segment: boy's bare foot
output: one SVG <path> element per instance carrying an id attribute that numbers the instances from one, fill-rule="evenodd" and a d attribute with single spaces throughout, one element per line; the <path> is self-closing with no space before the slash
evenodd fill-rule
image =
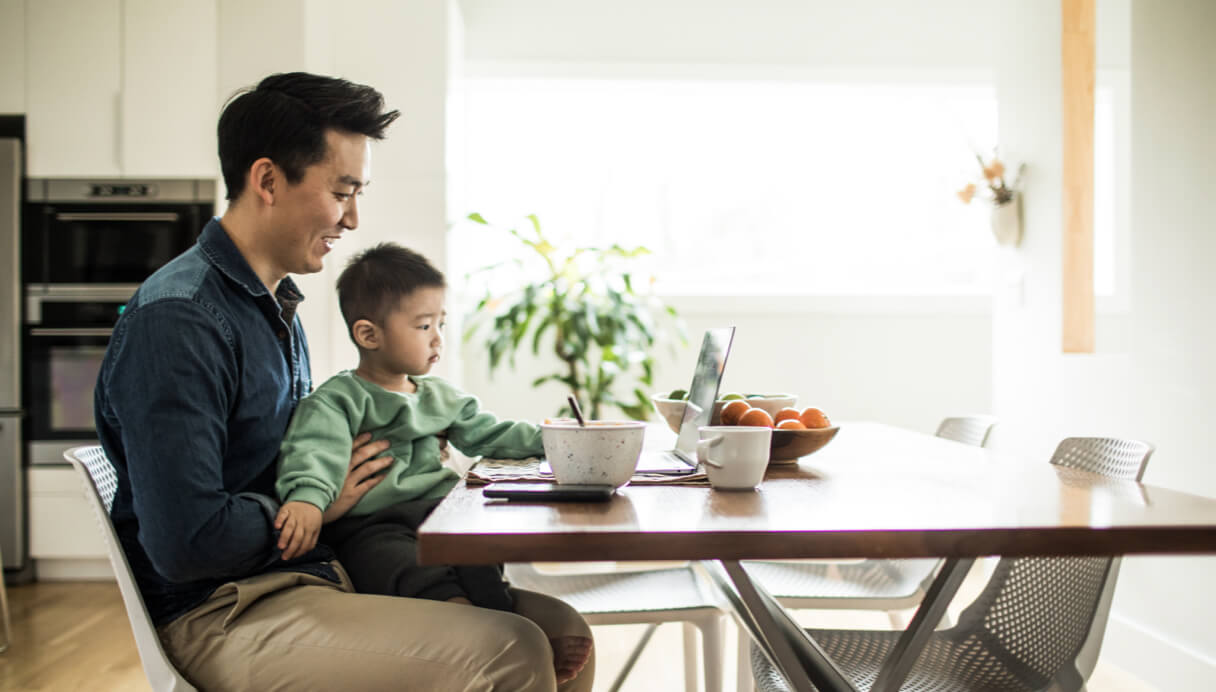
<path id="1" fill-rule="evenodd" d="M 464 604 L 468 605 L 472 605 L 471 601 L 467 598 L 458 596 L 447 599 L 447 602 Z"/>
<path id="2" fill-rule="evenodd" d="M 589 659 L 592 647 L 592 640 L 586 637 L 576 636 L 568 636 L 549 639 L 554 653 L 554 663 L 556 679 L 559 684 L 573 679 L 583 668 Z"/>

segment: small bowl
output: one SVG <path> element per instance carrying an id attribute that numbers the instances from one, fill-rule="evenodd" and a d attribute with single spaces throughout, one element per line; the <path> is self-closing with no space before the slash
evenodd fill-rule
<path id="1" fill-rule="evenodd" d="M 795 464 L 799 458 L 813 453 L 828 444 L 837 434 L 839 426 L 834 426 L 824 428 L 816 428 L 800 430 L 773 429 L 770 451 L 770 464 Z"/>
<path id="2" fill-rule="evenodd" d="M 645 421 L 588 421 L 586 427 L 581 427 L 575 422 L 560 420 L 541 424 L 543 445 L 546 456 L 558 484 L 604 484 L 618 487 L 628 482 L 635 471 L 643 446 Z"/>
<path id="3" fill-rule="evenodd" d="M 679 399 L 670 399 L 663 395 L 654 395 L 651 399 L 656 411 L 672 431 L 678 433 L 680 428 L 685 407 L 686 401 Z"/>
<path id="4" fill-rule="evenodd" d="M 684 411 L 685 400 L 667 398 L 665 394 L 651 396 L 651 400 L 656 410 L 673 432 L 679 432 Z M 772 417 L 783 408 L 796 406 L 797 395 L 782 394 L 778 395 L 744 399 L 750 406 L 764 410 Z M 709 425 L 721 425 L 720 411 L 728 401 L 716 400 Z"/>
<path id="5" fill-rule="evenodd" d="M 742 399 L 752 407 L 764 410 L 774 417 L 781 409 L 789 407 L 795 407 L 797 400 L 797 396 L 790 394 L 779 394 L 760 397 L 753 397 Z M 721 409 L 727 402 L 719 399 L 715 404 L 714 418 L 717 419 Z"/>

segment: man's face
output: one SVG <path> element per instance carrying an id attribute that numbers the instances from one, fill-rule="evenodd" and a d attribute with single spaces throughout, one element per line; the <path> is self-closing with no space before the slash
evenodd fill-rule
<path id="1" fill-rule="evenodd" d="M 357 198 L 368 181 L 370 166 L 370 148 L 367 136 L 330 130 L 326 132 L 327 154 L 323 160 L 305 169 L 303 177 L 297 184 L 289 184 L 276 198 L 273 209 L 274 233 L 272 252 L 277 269 L 283 273 L 305 274 L 322 271 L 324 257 L 345 231 L 355 229 L 358 224 Z"/>
<path id="2" fill-rule="evenodd" d="M 386 370 L 395 373 L 404 373 L 417 376 L 426 374 L 439 361 L 443 345 L 442 332 L 446 315 L 444 308 L 445 290 L 441 287 L 422 287 L 400 300 L 396 308 L 389 313 L 382 328 L 382 346 L 376 353 Z"/>

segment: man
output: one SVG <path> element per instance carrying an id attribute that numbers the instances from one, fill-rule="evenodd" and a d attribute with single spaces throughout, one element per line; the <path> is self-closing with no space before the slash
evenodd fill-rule
<path id="1" fill-rule="evenodd" d="M 146 603 L 170 658 L 187 677 L 205 690 L 284 689 L 555 690 L 591 690 L 590 629 L 567 604 L 536 594 L 517 592 L 517 615 L 453 603 L 355 594 L 343 570 L 323 544 L 302 555 L 283 554 L 273 522 L 279 506 L 274 494 L 275 455 L 296 403 L 311 389 L 307 343 L 295 309 L 302 297 L 287 274 L 317 272 L 335 242 L 358 225 L 357 200 L 369 179 L 369 139 L 380 140 L 399 112 L 385 112 L 381 95 L 370 87 L 303 73 L 273 75 L 229 102 L 219 120 L 219 155 L 230 205 L 224 216 L 207 223 L 196 245 L 155 273 L 139 288 L 116 325 L 100 372 L 94 400 L 100 441 L 117 470 L 118 486 L 111 515 Z M 377 457 L 388 444 L 356 438 L 347 479 L 332 511 L 339 516 L 379 481 L 391 459 Z M 554 653 L 550 641 L 581 640 L 586 644 Z"/>

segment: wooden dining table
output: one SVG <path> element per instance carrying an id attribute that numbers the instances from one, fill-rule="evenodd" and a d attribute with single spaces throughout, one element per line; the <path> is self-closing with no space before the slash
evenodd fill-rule
<path id="1" fill-rule="evenodd" d="M 883 424 L 845 422 L 831 444 L 791 465 L 771 466 L 760 486 L 753 491 L 723 491 L 684 485 L 626 485 L 605 503 L 521 503 L 483 498 L 480 487 L 460 483 L 419 530 L 419 558 L 426 564 L 483 564 L 493 562 L 661 561 L 702 559 L 723 586 L 730 584 L 729 603 L 797 690 L 853 690 L 850 682 L 761 587 L 750 579 L 739 561 L 757 559 L 946 558 L 897 648 L 884 664 L 883 688 L 897 690 L 975 558 L 985 556 L 1096 556 L 1216 553 L 1216 499 L 1050 465 L 1047 459 L 1023 459 Z M 646 435 L 663 435 L 653 427 Z"/>

